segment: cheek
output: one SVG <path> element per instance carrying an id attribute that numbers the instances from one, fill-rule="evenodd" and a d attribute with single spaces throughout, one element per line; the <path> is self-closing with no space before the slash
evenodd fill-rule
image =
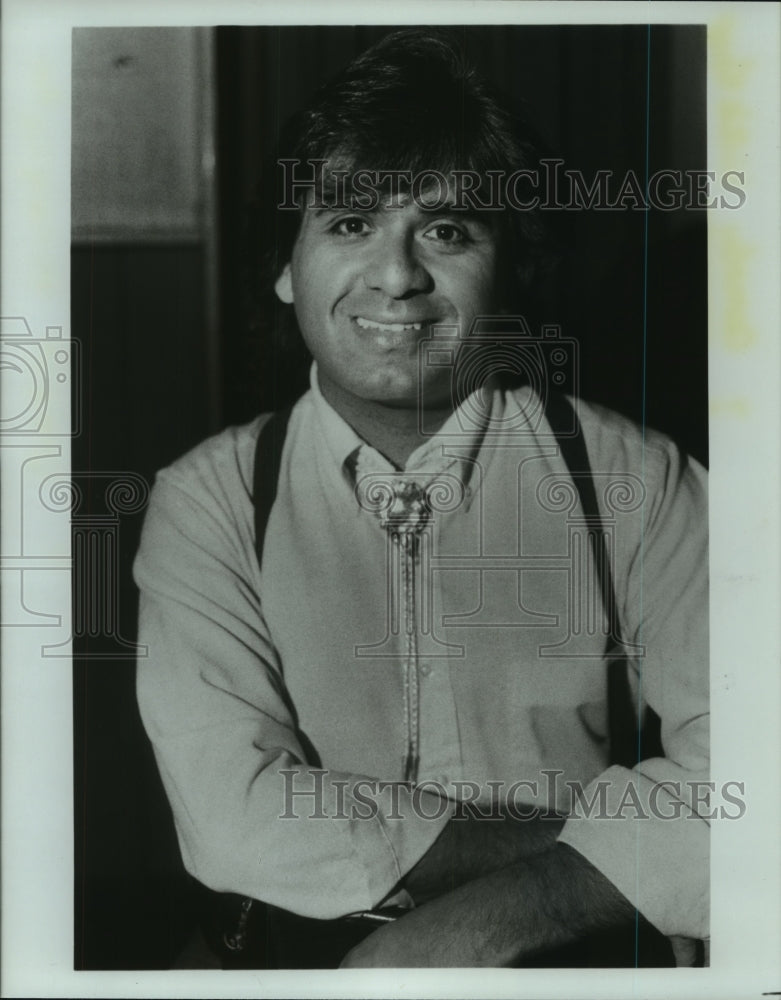
<path id="1" fill-rule="evenodd" d="M 492 262 L 486 262 L 481 266 L 456 276 L 453 285 L 454 293 L 460 307 L 459 311 L 466 314 L 491 313 L 495 308 L 497 300 L 497 292 L 498 284 Z"/>
<path id="2" fill-rule="evenodd" d="M 315 262 L 307 260 L 299 261 L 294 260 L 292 270 L 292 278 L 295 312 L 301 319 L 321 313 L 327 308 L 327 281 L 324 281 Z"/>
<path id="3" fill-rule="evenodd" d="M 323 315 L 331 310 L 349 283 L 350 261 L 346 259 L 344 254 L 332 248 L 327 248 L 311 252 L 302 252 L 293 255 L 292 270 L 295 300 L 306 313 Z"/>

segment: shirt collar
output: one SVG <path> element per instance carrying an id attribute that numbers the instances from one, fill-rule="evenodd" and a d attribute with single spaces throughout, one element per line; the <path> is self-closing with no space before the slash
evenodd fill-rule
<path id="1" fill-rule="evenodd" d="M 336 411 L 327 401 L 320 390 L 317 375 L 317 363 L 313 362 L 310 371 L 310 388 L 318 425 L 327 446 L 338 468 L 343 468 L 347 459 L 365 443 L 356 432 Z"/>

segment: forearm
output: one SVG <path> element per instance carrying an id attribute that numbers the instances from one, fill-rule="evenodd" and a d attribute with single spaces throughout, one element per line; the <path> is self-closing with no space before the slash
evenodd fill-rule
<path id="1" fill-rule="evenodd" d="M 616 927 L 635 919 L 635 909 L 587 860 L 564 844 L 474 880 L 425 905 L 369 937 L 347 956 L 345 967 L 483 966 L 489 967 L 518 965 L 546 951 L 570 944 L 595 931 Z"/>
<path id="2" fill-rule="evenodd" d="M 418 905 L 482 876 L 507 867 L 518 861 L 536 856 L 552 849 L 564 822 L 563 818 L 552 813 L 546 816 L 524 819 L 504 815 L 488 819 L 477 810 L 460 807 L 428 851 L 403 880 L 403 885 Z"/>

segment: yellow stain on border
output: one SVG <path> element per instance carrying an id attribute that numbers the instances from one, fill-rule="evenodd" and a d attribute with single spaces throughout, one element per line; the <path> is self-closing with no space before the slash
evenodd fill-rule
<path id="1" fill-rule="evenodd" d="M 759 253 L 759 246 L 742 237 L 737 227 L 724 222 L 714 214 L 709 219 L 712 230 L 711 248 L 715 251 L 711 275 L 716 279 L 713 299 L 718 314 L 710 318 L 716 321 L 723 334 L 723 342 L 727 349 L 734 352 L 745 352 L 758 342 L 758 333 L 751 321 L 752 301 L 749 291 L 751 284 L 751 262 Z"/>
<path id="2" fill-rule="evenodd" d="M 709 117 L 710 126 L 714 129 L 714 148 L 718 150 L 718 167 L 743 170 L 746 164 L 746 151 L 752 133 L 759 126 L 756 109 L 747 99 L 747 83 L 756 66 L 756 60 L 734 50 L 734 34 L 738 27 L 737 17 L 724 14 L 708 26 L 708 58 L 713 87 L 714 106 Z M 731 212 L 723 209 L 709 212 L 709 252 L 711 256 L 710 274 L 713 281 L 711 303 L 717 307 L 711 320 L 723 334 L 724 347 L 733 352 L 746 352 L 758 342 L 758 334 L 751 322 L 752 302 L 749 293 L 752 261 L 759 252 L 759 246 L 741 235 L 738 219 L 730 218 Z"/>
<path id="3" fill-rule="evenodd" d="M 723 14 L 712 21 L 708 26 L 708 56 L 711 72 L 717 75 L 719 82 L 728 87 L 737 88 L 743 85 L 748 72 L 753 71 L 758 61 L 744 53 L 737 59 L 732 42 L 739 23 L 738 16 Z"/>
<path id="4" fill-rule="evenodd" d="M 745 418 L 750 415 L 751 409 L 749 400 L 745 397 L 712 397 L 709 402 L 709 414 L 711 418 L 716 418 L 723 417 L 733 419 Z"/>

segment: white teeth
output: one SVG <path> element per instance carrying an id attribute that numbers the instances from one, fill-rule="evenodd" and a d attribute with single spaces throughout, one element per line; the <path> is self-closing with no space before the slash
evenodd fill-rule
<path id="1" fill-rule="evenodd" d="M 377 330 L 385 332 L 400 332 L 408 330 L 413 330 L 418 331 L 422 329 L 422 323 L 400 324 L 402 323 L 387 324 L 383 324 L 372 321 L 359 316 L 355 318 L 357 323 L 362 329 L 368 329 Z"/>

